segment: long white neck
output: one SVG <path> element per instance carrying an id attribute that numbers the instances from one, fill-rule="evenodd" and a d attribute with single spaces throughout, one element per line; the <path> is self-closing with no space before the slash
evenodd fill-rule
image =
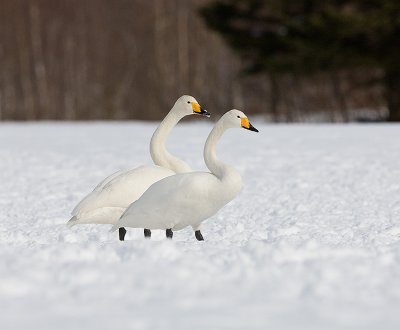
<path id="1" fill-rule="evenodd" d="M 185 162 L 170 154 L 166 149 L 165 145 L 167 138 L 172 130 L 176 125 L 186 114 L 180 113 L 173 107 L 161 123 L 154 133 L 151 139 L 150 146 L 150 153 L 154 164 L 170 169 L 177 173 L 191 172 L 191 167 Z"/>
<path id="2" fill-rule="evenodd" d="M 204 151 L 204 159 L 207 166 L 210 171 L 221 180 L 228 174 L 233 170 L 236 174 L 236 170 L 220 161 L 216 155 L 216 147 L 218 142 L 223 134 L 227 129 L 221 120 L 216 123 L 214 127 L 210 133 L 205 144 Z"/>

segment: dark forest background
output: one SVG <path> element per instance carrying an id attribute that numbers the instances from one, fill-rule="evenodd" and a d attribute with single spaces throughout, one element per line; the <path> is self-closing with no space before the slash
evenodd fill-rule
<path id="1" fill-rule="evenodd" d="M 45 119 L 68 120 L 117 119 L 161 119 L 181 94 L 190 94 L 196 97 L 202 105 L 213 113 L 222 113 L 234 107 L 253 114 L 263 114 L 268 120 L 281 122 L 300 121 L 327 121 L 384 120 L 388 114 L 382 68 L 375 65 L 336 67 L 304 74 L 295 69 L 277 73 L 265 70 L 246 71 L 246 57 L 235 49 L 213 20 L 219 17 L 203 8 L 212 9 L 213 1 L 201 0 L 0 0 L 0 120 L 40 120 Z"/>

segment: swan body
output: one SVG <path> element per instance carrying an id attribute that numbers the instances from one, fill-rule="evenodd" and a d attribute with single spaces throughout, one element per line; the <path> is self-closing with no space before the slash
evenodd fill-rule
<path id="1" fill-rule="evenodd" d="M 172 170 L 156 165 L 146 165 L 140 167 L 118 172 L 107 178 L 102 182 L 74 208 L 72 213 L 73 217 L 68 224 L 71 226 L 78 224 L 111 224 L 116 222 L 129 204 L 141 196 L 144 191 L 155 182 L 164 178 L 176 174 Z"/>
<path id="2" fill-rule="evenodd" d="M 219 211 L 222 207 L 235 198 L 242 188 L 242 181 L 239 172 L 232 167 L 225 164 L 218 160 L 216 156 L 216 145 L 221 136 L 228 128 L 241 127 L 257 131 L 249 122 L 244 113 L 238 110 L 230 110 L 218 121 L 208 137 L 204 150 L 204 158 L 207 166 L 211 172 L 195 172 L 178 174 L 164 178 L 150 186 L 141 197 L 129 206 L 111 230 L 115 230 L 120 227 L 125 227 L 180 230 L 190 225 L 197 232 L 202 222 Z"/>
<path id="3" fill-rule="evenodd" d="M 230 180 L 222 184 L 216 177 L 209 173 L 205 172 L 179 174 L 168 177 L 154 184 L 134 203 L 128 208 L 117 223 L 116 228 L 120 226 L 127 227 L 158 229 L 166 229 L 179 230 L 191 225 L 194 230 L 198 230 L 201 222 L 213 215 L 223 206 L 233 199 L 239 192 L 243 186 L 239 173 L 232 174 Z M 225 186 L 230 186 L 228 191 Z"/>
<path id="4" fill-rule="evenodd" d="M 119 171 L 111 175 L 98 184 L 93 191 L 86 196 L 72 211 L 72 216 L 67 225 L 71 227 L 77 224 L 115 224 L 125 210 L 127 206 L 136 200 L 155 182 L 176 173 L 182 173 L 191 171 L 190 166 L 185 162 L 175 157 L 168 152 L 165 147 L 165 142 L 171 130 L 183 117 L 193 114 L 199 114 L 209 116 L 209 113 L 201 108 L 198 103 L 193 97 L 184 95 L 177 100 L 174 106 L 154 133 L 151 140 L 150 147 L 150 153 L 155 165 L 147 165 L 125 170 Z"/>

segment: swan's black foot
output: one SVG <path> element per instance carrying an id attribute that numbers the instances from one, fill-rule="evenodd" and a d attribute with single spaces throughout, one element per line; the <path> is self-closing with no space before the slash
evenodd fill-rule
<path id="1" fill-rule="evenodd" d="M 173 235 L 173 233 L 172 229 L 167 229 L 166 232 L 166 237 L 170 239 L 172 239 Z"/>
<path id="2" fill-rule="evenodd" d="M 119 229 L 119 239 L 120 241 L 124 241 L 125 236 L 127 231 L 126 230 L 126 229 L 122 227 L 120 228 Z"/>
<path id="3" fill-rule="evenodd" d="M 144 229 L 144 237 L 147 238 L 151 238 L 151 230 L 149 229 Z"/>
<path id="4" fill-rule="evenodd" d="M 204 241 L 204 239 L 200 231 L 201 230 L 197 230 L 196 232 L 195 230 L 195 236 L 198 241 Z"/>

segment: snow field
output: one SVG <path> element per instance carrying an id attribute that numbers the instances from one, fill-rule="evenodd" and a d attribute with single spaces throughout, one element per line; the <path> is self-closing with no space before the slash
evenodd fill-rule
<path id="1" fill-rule="evenodd" d="M 400 125 L 272 125 L 252 123 L 260 130 L 258 134 L 244 130 L 230 130 L 219 144 L 219 157 L 242 172 L 244 188 L 238 197 L 202 226 L 205 242 L 196 242 L 192 230 L 186 229 L 175 233 L 173 241 L 167 241 L 162 231 L 154 231 L 151 241 L 143 240 L 141 230 L 128 230 L 125 242 L 118 242 L 118 233 L 108 234 L 109 226 L 84 225 L 68 229 L 65 224 L 75 204 L 102 179 L 118 169 L 149 163 L 148 141 L 157 124 L 140 122 L 118 123 L 43 123 L 30 124 L 2 123 L 0 130 L 0 329 L 107 329 L 111 328 L 146 329 L 399 329 L 400 323 Z M 177 126 L 168 142 L 170 152 L 181 157 L 198 170 L 205 170 L 201 150 L 212 125 L 205 118 Z"/>

